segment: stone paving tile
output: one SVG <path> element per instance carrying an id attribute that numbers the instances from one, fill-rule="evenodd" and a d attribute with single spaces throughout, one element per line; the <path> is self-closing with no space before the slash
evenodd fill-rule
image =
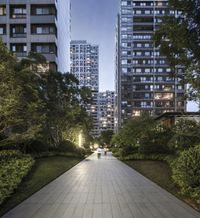
<path id="1" fill-rule="evenodd" d="M 39 191 L 12 210 L 3 216 L 3 218 L 200 218 L 200 214 L 186 204 L 175 197 L 131 168 L 116 159 L 109 154 L 107 156 L 103 156 L 98 160 L 95 154 L 89 157 Z"/>

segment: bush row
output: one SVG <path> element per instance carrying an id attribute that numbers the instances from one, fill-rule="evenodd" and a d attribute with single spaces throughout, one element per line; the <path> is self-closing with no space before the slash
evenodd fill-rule
<path id="1" fill-rule="evenodd" d="M 1 150 L 0 153 L 0 160 L 5 159 L 7 159 L 15 157 L 21 157 L 22 155 L 22 153 L 18 150 Z"/>
<path id="2" fill-rule="evenodd" d="M 23 178 L 27 175 L 34 163 L 34 159 L 32 157 L 28 156 L 24 156 L 22 157 L 15 157 L 13 158 L 0 160 L 0 204 L 13 193 L 13 192 L 18 186 L 21 182 Z"/>

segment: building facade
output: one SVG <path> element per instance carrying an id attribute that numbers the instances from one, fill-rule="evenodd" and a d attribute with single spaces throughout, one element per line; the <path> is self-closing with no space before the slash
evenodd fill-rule
<path id="1" fill-rule="evenodd" d="M 100 136 L 101 132 L 110 130 L 114 132 L 114 109 L 115 105 L 114 102 L 115 96 L 115 92 L 113 91 L 108 91 L 104 92 L 99 92 L 98 97 L 98 108 L 99 126 L 99 134 Z"/>
<path id="2" fill-rule="evenodd" d="M 0 0 L 0 36 L 9 49 L 19 58 L 26 57 L 30 51 L 40 53 L 45 56 L 47 60 L 52 68 L 62 72 L 69 72 L 70 60 L 70 0 L 39 0 L 41 1 L 33 0 Z"/>
<path id="3" fill-rule="evenodd" d="M 120 0 L 120 12 L 118 16 L 116 54 L 116 105 L 115 109 L 116 115 L 116 130 L 123 124 L 123 122 L 131 117 L 140 116 L 143 111 L 149 112 L 153 116 L 161 114 L 165 112 L 184 112 L 186 109 L 186 103 L 184 100 L 185 87 L 178 82 L 181 80 L 170 76 L 170 74 L 175 73 L 181 76 L 183 73 L 183 69 L 177 65 L 176 69 L 171 69 L 167 63 L 166 58 L 160 54 L 159 48 L 156 47 L 153 41 L 153 36 L 162 21 L 161 18 L 164 16 L 177 16 L 179 13 L 169 9 L 168 0 Z"/>
<path id="4" fill-rule="evenodd" d="M 91 133 L 93 137 L 98 137 L 99 132 L 98 127 L 98 108 L 97 103 L 99 88 L 99 46 L 97 45 L 93 45 L 84 40 L 73 40 L 70 45 L 71 63 L 70 71 L 79 81 L 79 87 L 89 87 L 92 92 L 92 103 L 86 107 L 89 114 L 93 119 L 93 126 L 92 131 Z"/>

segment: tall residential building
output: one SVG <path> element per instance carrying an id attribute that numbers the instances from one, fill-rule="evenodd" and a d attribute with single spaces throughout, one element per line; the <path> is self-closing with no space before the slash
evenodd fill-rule
<path id="1" fill-rule="evenodd" d="M 70 45 L 71 63 L 71 68 L 70 72 L 79 80 L 79 86 L 82 87 L 87 87 L 91 89 L 92 93 L 92 103 L 86 107 L 89 114 L 93 119 L 93 127 L 91 133 L 93 137 L 97 137 L 98 135 L 98 122 L 97 101 L 99 89 L 99 46 L 97 45 L 93 45 L 84 40 L 73 40 Z"/>
<path id="2" fill-rule="evenodd" d="M 69 71 L 70 54 L 70 0 L 39 0 L 41 1 L 33 0 L 0 0 L 0 36 L 9 49 L 14 53 L 20 58 L 27 56 L 30 51 L 40 53 L 45 56 L 50 65 L 53 69 L 57 69 L 62 72 L 66 72 Z"/>
<path id="3" fill-rule="evenodd" d="M 162 16 L 177 16 L 178 12 L 169 9 L 168 0 L 120 0 L 120 12 L 118 16 L 116 52 L 116 127 L 117 129 L 122 125 L 124 121 L 132 117 L 141 115 L 142 112 L 147 111 L 153 116 L 161 114 L 165 112 L 184 112 L 186 108 L 186 104 L 183 97 L 185 92 L 185 87 L 179 83 L 179 79 L 170 76 L 169 74 L 175 73 L 181 76 L 183 73 L 183 69 L 177 65 L 176 69 L 171 69 L 167 63 L 166 58 L 160 54 L 159 48 L 155 47 L 153 40 L 153 36 L 162 21 Z"/>
<path id="4" fill-rule="evenodd" d="M 98 108 L 99 126 L 99 136 L 103 131 L 112 130 L 114 133 L 114 104 L 115 92 L 113 91 L 108 91 L 104 92 L 99 92 L 98 97 Z"/>

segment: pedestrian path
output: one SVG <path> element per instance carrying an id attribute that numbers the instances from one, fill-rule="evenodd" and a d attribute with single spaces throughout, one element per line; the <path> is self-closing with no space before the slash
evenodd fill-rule
<path id="1" fill-rule="evenodd" d="M 103 156 L 98 160 L 95 154 L 94 154 L 89 157 L 58 178 L 26 200 L 18 206 L 2 217 L 5 218 L 134 218 L 150 218 L 154 217 L 159 218 L 200 218 L 200 214 L 184 203 L 135 171 L 109 154 L 107 156 Z"/>

